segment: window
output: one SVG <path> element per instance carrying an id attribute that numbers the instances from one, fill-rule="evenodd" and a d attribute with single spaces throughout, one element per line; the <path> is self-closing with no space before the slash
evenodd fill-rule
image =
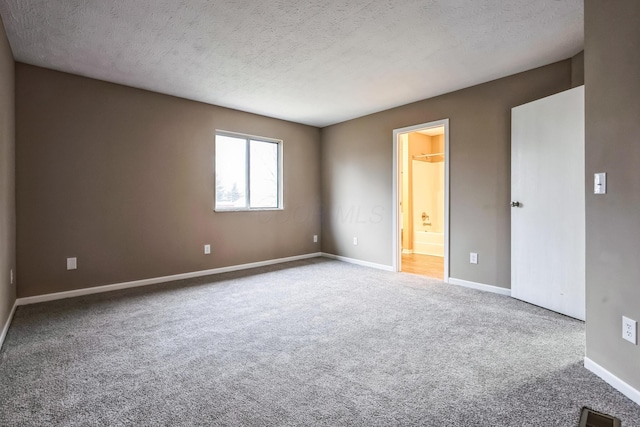
<path id="1" fill-rule="evenodd" d="M 281 141 L 258 137 L 222 132 L 217 132 L 215 140 L 215 174 L 216 194 L 215 211 L 232 210 L 248 210 L 277 209 L 282 208 L 282 167 L 281 163 L 282 145 Z"/>

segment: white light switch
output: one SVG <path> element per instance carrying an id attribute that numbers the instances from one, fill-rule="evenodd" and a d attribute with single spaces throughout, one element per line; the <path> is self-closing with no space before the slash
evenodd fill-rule
<path id="1" fill-rule="evenodd" d="M 77 269 L 77 258 L 75 257 L 71 257 L 73 258 L 67 258 L 67 270 L 73 270 Z"/>
<path id="2" fill-rule="evenodd" d="M 594 194 L 606 194 L 606 173 L 597 173 L 595 174 L 594 175 Z"/>
<path id="3" fill-rule="evenodd" d="M 210 254 L 211 252 L 211 246 L 210 244 L 206 244 L 205 246 L 204 244 L 204 254 Z"/>
<path id="4" fill-rule="evenodd" d="M 476 253 L 471 252 L 470 255 L 470 263 L 473 264 L 478 264 L 478 254 Z"/>
<path id="5" fill-rule="evenodd" d="M 353 237 L 353 245 L 358 245 L 358 239 L 357 237 Z"/>
<path id="6" fill-rule="evenodd" d="M 317 235 L 313 235 L 313 242 L 316 243 L 318 242 L 318 237 Z"/>

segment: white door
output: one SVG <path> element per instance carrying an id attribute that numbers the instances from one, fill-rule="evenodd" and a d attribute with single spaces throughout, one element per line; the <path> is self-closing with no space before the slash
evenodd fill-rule
<path id="1" fill-rule="evenodd" d="M 511 176 L 512 185 L 511 230 L 511 284 L 513 297 L 526 301 L 581 320 L 585 320 L 585 205 L 584 148 L 584 85 L 558 94 L 516 107 L 512 109 Z"/>

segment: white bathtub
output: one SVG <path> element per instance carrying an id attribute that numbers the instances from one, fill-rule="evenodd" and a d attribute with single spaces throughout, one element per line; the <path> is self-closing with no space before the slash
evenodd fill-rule
<path id="1" fill-rule="evenodd" d="M 423 231 L 414 231 L 413 253 L 436 256 L 444 257 L 444 234 L 435 232 Z"/>

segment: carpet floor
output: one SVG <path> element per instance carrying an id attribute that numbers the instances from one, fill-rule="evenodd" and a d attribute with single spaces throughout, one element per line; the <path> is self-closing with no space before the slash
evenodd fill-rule
<path id="1" fill-rule="evenodd" d="M 290 425 L 363 426 L 416 425 L 427 426 L 577 426 L 583 405 L 619 417 L 625 427 L 640 426 L 640 407 L 584 368 L 584 323 L 504 296 L 454 286 L 416 275 L 385 272 L 320 258 L 127 290 L 19 307 L 0 355 L 0 426 L 57 425 L 73 426 L 110 425 L 286 426 Z"/>

